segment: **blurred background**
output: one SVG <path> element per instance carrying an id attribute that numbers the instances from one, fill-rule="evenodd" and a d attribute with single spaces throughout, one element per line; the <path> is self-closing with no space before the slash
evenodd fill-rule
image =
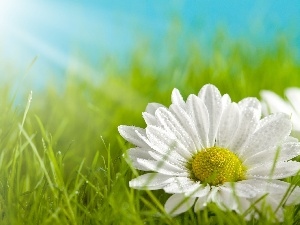
<path id="1" fill-rule="evenodd" d="M 253 48 L 269 46 L 271 48 L 278 38 L 283 36 L 287 39 L 287 43 L 293 54 L 299 59 L 300 51 L 300 2 L 296 0 L 280 1 L 267 0 L 263 1 L 255 0 L 235 1 L 184 0 L 164 1 L 159 0 L 145 1 L 136 0 L 118 1 L 90 0 L 86 1 L 74 0 L 0 0 L 0 73 L 1 79 L 8 78 L 14 74 L 20 77 L 28 76 L 33 89 L 44 87 L 45 83 L 55 79 L 58 83 L 63 82 L 66 72 L 72 69 L 78 71 L 84 71 L 85 75 L 97 78 L 104 76 L 107 61 L 117 63 L 119 67 L 128 66 L 128 60 L 137 49 L 143 49 L 143 58 L 152 57 L 158 67 L 170 60 L 170 52 L 180 54 L 184 60 L 192 43 L 200 45 L 203 57 L 208 59 L 212 51 L 216 34 L 225 35 L 232 42 L 236 40 L 246 41 Z"/>

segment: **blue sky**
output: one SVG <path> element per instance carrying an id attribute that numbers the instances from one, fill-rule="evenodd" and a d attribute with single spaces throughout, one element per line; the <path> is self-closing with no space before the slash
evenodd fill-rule
<path id="1" fill-rule="evenodd" d="M 83 1 L 75 0 L 0 0 L 0 72 L 6 63 L 11 63 L 22 72 L 36 56 L 37 59 L 31 72 L 40 74 L 44 71 L 60 71 L 59 77 L 64 72 L 76 54 L 84 55 L 87 61 L 95 63 L 104 56 L 109 53 L 121 58 L 126 57 L 141 37 L 145 38 L 159 45 L 169 29 L 175 18 L 179 18 L 183 28 L 182 32 L 187 36 L 193 36 L 201 42 L 209 41 L 217 28 L 221 26 L 227 29 L 229 35 L 233 38 L 247 38 L 250 43 L 267 42 L 278 32 L 284 32 L 292 37 L 292 44 L 298 53 L 300 52 L 300 1 L 296 0 L 278 1 L 261 1 L 257 0 L 231 1 L 213 1 L 179 0 L 175 1 L 163 0 L 129 0 L 125 1 L 113 0 L 87 0 Z M 75 63 L 81 64 L 80 60 L 75 59 Z"/>

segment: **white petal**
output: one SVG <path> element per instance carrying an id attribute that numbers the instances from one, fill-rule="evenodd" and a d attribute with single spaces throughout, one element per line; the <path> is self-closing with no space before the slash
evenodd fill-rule
<path id="1" fill-rule="evenodd" d="M 268 195 L 261 199 L 252 199 L 257 202 L 256 203 L 255 206 L 257 210 L 264 214 L 264 216 L 268 218 L 269 220 L 270 221 L 275 222 L 274 219 L 274 214 L 276 217 L 276 222 L 282 222 L 284 218 L 283 212 L 283 208 L 279 205 L 280 201 L 277 196 L 272 195 Z"/>
<path id="2" fill-rule="evenodd" d="M 167 132 L 174 133 L 179 141 L 190 151 L 190 156 L 194 152 L 196 148 L 194 143 L 188 133 L 180 123 L 177 119 L 171 112 L 164 108 L 159 108 L 156 112 L 155 114 L 158 120 Z"/>
<path id="3" fill-rule="evenodd" d="M 251 206 L 251 202 L 246 198 L 239 198 L 238 201 L 238 209 L 237 207 L 236 212 L 240 214 L 244 214 L 250 207 Z M 248 213 L 244 215 L 245 220 L 250 220 L 252 217 L 252 215 L 251 211 L 249 212 Z"/>
<path id="4" fill-rule="evenodd" d="M 240 112 L 238 107 L 236 103 L 230 103 L 224 110 L 221 119 L 217 136 L 217 144 L 218 146 L 227 148 L 231 142 L 239 126 L 240 118 Z"/>
<path id="5" fill-rule="evenodd" d="M 288 205 L 295 205 L 300 203 L 300 190 L 299 186 L 291 186 L 289 190 L 289 194 L 286 200 L 285 204 Z"/>
<path id="6" fill-rule="evenodd" d="M 216 203 L 219 207 L 220 208 L 224 210 L 234 210 L 236 211 L 238 207 L 238 203 L 237 200 L 233 194 L 231 190 L 228 189 L 221 186 L 219 192 L 216 194 L 219 196 L 216 201 Z"/>
<path id="7" fill-rule="evenodd" d="M 294 107 L 295 111 L 299 113 L 300 111 L 300 103 L 299 105 L 300 99 L 300 88 L 292 87 L 291 88 L 287 88 L 285 92 L 285 94 L 288 99 L 293 107 Z"/>
<path id="8" fill-rule="evenodd" d="M 285 142 L 298 142 L 298 139 L 294 137 L 290 136 L 288 136 L 285 140 Z"/>
<path id="9" fill-rule="evenodd" d="M 262 101 L 261 102 L 262 115 L 265 116 L 271 114 L 271 113 L 266 102 Z"/>
<path id="10" fill-rule="evenodd" d="M 175 216 L 188 210 L 192 207 L 195 201 L 195 198 L 189 197 L 184 196 L 186 195 L 180 194 L 174 194 L 169 198 L 165 204 L 165 208 L 166 212 L 172 216 Z"/>
<path id="11" fill-rule="evenodd" d="M 242 196 L 236 196 L 236 193 L 230 188 L 222 186 L 218 187 L 212 187 L 211 191 L 209 193 L 198 198 L 195 204 L 194 211 L 196 212 L 205 208 L 209 202 L 213 202 L 216 203 L 221 210 L 228 210 L 228 209 L 236 211 L 236 212 L 241 214 L 245 212 L 250 206 L 251 204 L 247 199 L 246 197 L 241 197 L 244 196 L 251 196 L 243 192 Z"/>
<path id="12" fill-rule="evenodd" d="M 211 189 L 208 195 L 208 202 L 215 202 L 216 198 L 216 195 L 219 191 L 220 187 L 218 186 L 211 186 Z"/>
<path id="13" fill-rule="evenodd" d="M 151 125 L 146 128 L 146 133 L 148 138 L 150 142 L 149 145 L 155 150 L 160 153 L 164 155 L 169 153 L 175 151 L 181 155 L 186 159 L 191 159 L 192 155 L 183 143 L 181 143 L 179 139 L 176 137 L 174 133 L 165 131 L 163 128 L 152 126 Z"/>
<path id="14" fill-rule="evenodd" d="M 272 180 L 255 179 L 251 180 L 245 180 L 240 182 L 245 183 L 246 183 L 252 186 L 259 193 L 260 193 L 257 197 L 252 200 L 255 201 L 267 194 L 267 195 L 263 201 L 260 201 L 255 206 L 261 209 L 264 200 L 266 201 L 267 205 L 267 206 L 271 206 L 274 211 L 279 205 L 283 200 L 283 203 L 287 205 L 292 204 L 298 204 L 300 201 L 300 189 L 297 185 L 296 187 L 289 183 L 284 182 L 279 180 Z M 280 211 L 277 216 L 281 215 Z"/>
<path id="15" fill-rule="evenodd" d="M 188 171 L 181 168 L 166 161 L 158 161 L 142 159 L 137 159 L 137 162 L 146 167 L 150 170 L 157 171 L 155 172 L 161 173 L 167 175 L 183 176 L 187 176 L 189 175 Z"/>
<path id="16" fill-rule="evenodd" d="M 300 89 L 298 88 L 289 88 L 287 89 L 286 89 L 285 93 L 293 108 L 290 112 L 289 114 L 291 114 L 291 118 L 293 123 L 293 129 L 298 132 L 300 131 L 300 108 L 299 104 L 300 100 Z"/>
<path id="17" fill-rule="evenodd" d="M 214 145 L 215 144 L 215 140 L 218 129 L 219 124 L 222 112 L 222 106 L 221 95 L 218 89 L 213 85 L 208 84 L 202 87 L 198 95 L 203 101 L 208 111 L 209 117 L 210 128 L 208 136 L 209 141 L 209 145 L 210 147 Z"/>
<path id="18" fill-rule="evenodd" d="M 145 130 L 141 128 L 132 126 L 119 125 L 121 126 L 118 126 L 118 130 L 122 137 L 126 140 L 135 145 L 139 147 L 148 147 L 148 146 L 145 142 L 145 141 L 141 139 L 139 135 L 136 133 L 138 132 L 142 134 L 145 134 Z"/>
<path id="19" fill-rule="evenodd" d="M 150 149 L 139 148 L 141 147 L 138 147 L 134 148 L 130 148 L 127 152 L 127 159 L 132 165 L 133 166 L 137 169 L 146 171 L 150 170 L 146 167 L 145 167 L 137 162 L 138 157 L 139 158 L 145 159 L 149 159 L 153 158 L 149 155 L 148 150 Z"/>
<path id="20" fill-rule="evenodd" d="M 128 156 L 132 159 L 142 158 L 146 159 L 150 159 L 153 158 L 149 155 L 148 150 L 149 152 L 150 148 L 143 148 L 138 147 L 134 148 L 130 148 L 127 152 Z"/>
<path id="21" fill-rule="evenodd" d="M 246 159 L 252 155 L 277 145 L 281 142 L 290 134 L 291 130 L 291 122 L 288 115 L 281 113 L 277 113 L 266 117 L 260 121 L 256 130 L 248 141 L 246 148 L 242 151 L 242 156 Z"/>
<path id="22" fill-rule="evenodd" d="M 257 194 L 256 190 L 250 185 L 246 184 L 238 183 L 226 183 L 224 184 L 214 191 L 214 197 L 211 197 L 211 201 L 216 203 L 219 207 L 220 209 L 225 210 L 233 210 L 237 212 L 238 213 L 244 213 L 249 207 L 251 203 L 247 200 L 252 198 L 256 196 Z"/>
<path id="23" fill-rule="evenodd" d="M 226 207 L 224 207 L 223 203 L 222 199 L 223 200 L 221 195 L 220 194 L 220 186 L 213 186 L 212 185 L 211 190 L 209 193 L 207 201 L 209 202 L 213 202 L 217 204 L 220 209 L 224 211 L 225 209 L 226 211 Z"/>
<path id="24" fill-rule="evenodd" d="M 171 132 L 168 132 L 166 131 L 162 128 L 156 126 L 152 126 L 150 125 L 146 127 L 146 133 L 147 137 L 151 144 L 151 147 L 155 150 L 160 153 L 168 153 L 178 145 L 178 142 L 175 135 Z"/>
<path id="25" fill-rule="evenodd" d="M 154 115 L 156 110 L 161 107 L 165 107 L 165 106 L 159 103 L 148 103 L 147 107 L 146 105 L 146 109 L 145 111 L 153 115 Z"/>
<path id="26" fill-rule="evenodd" d="M 201 141 L 201 145 L 205 148 L 209 146 L 208 138 L 209 128 L 209 117 L 207 109 L 205 105 L 201 99 L 194 95 L 190 95 L 187 100 L 187 111 L 191 117 L 196 129 L 196 132 Z"/>
<path id="27" fill-rule="evenodd" d="M 279 112 L 283 112 L 289 114 L 293 111 L 292 107 L 283 100 L 283 99 L 273 92 L 265 90 L 262 90 L 260 93 L 261 96 L 263 101 L 266 102 L 267 106 L 269 107 L 269 111 L 272 113 Z"/>
<path id="28" fill-rule="evenodd" d="M 300 135 L 300 116 L 296 115 L 292 113 L 290 116 L 291 116 L 291 118 L 293 126 L 293 132 L 294 132 L 293 134 L 299 137 Z"/>
<path id="29" fill-rule="evenodd" d="M 278 208 L 280 201 L 278 201 L 278 199 L 275 195 L 274 197 L 270 195 L 266 196 L 266 197 L 268 205 L 268 206 L 266 207 L 271 206 L 273 211 L 274 212 L 276 217 L 279 222 L 283 222 L 284 218 L 283 208 L 281 207 Z M 264 207 L 263 209 L 265 209 Z"/>
<path id="30" fill-rule="evenodd" d="M 240 182 L 231 183 L 229 182 L 225 183 L 221 186 L 222 190 L 227 190 L 227 191 L 232 193 L 233 195 L 233 197 L 237 197 L 252 198 L 256 196 L 257 194 L 256 190 L 250 185 L 247 184 L 239 181 Z"/>
<path id="31" fill-rule="evenodd" d="M 244 161 L 244 164 L 255 167 L 258 163 L 258 165 L 262 163 L 263 162 L 269 161 L 271 163 L 275 161 L 279 162 L 283 161 L 287 161 L 299 155 L 300 155 L 300 143 L 298 142 L 287 142 L 289 143 L 285 143 L 280 147 L 274 147 L 258 153 L 248 158 Z"/>
<path id="32" fill-rule="evenodd" d="M 283 112 L 291 116 L 291 117 L 293 124 L 293 130 L 299 133 L 300 129 L 300 118 L 299 103 L 299 99 L 297 98 L 298 94 L 298 90 L 293 88 L 290 88 L 286 90 L 286 95 L 290 101 L 292 105 L 292 106 L 285 101 L 283 99 L 273 92 L 264 90 L 260 92 L 263 102 L 264 103 L 268 106 L 269 110 L 270 113 L 279 112 Z"/>
<path id="33" fill-rule="evenodd" d="M 238 110 L 233 111 L 228 113 L 230 118 L 230 114 L 232 114 L 231 117 L 233 120 L 231 121 L 232 127 L 236 126 L 235 130 L 234 128 L 229 129 L 233 134 L 228 134 L 229 137 L 227 138 L 224 137 L 223 139 L 228 142 L 226 147 L 230 149 L 238 155 L 239 155 L 242 148 L 253 132 L 261 116 L 261 109 L 260 102 L 255 98 L 249 98 L 242 99 L 238 104 Z M 222 115 L 222 120 L 226 119 L 224 115 Z M 234 118 L 237 118 L 235 123 Z M 227 133 L 229 132 L 224 132 Z"/>
<path id="34" fill-rule="evenodd" d="M 204 209 L 207 205 L 208 204 L 207 199 L 207 195 L 203 195 L 205 196 L 198 197 L 194 207 L 194 211 L 196 212 Z"/>
<path id="35" fill-rule="evenodd" d="M 173 181 L 171 183 L 164 187 L 165 192 L 170 193 L 182 193 L 186 195 L 188 197 L 196 197 L 205 195 L 208 193 L 209 189 L 198 182 L 196 182 L 187 177 L 175 177 Z"/>
<path id="36" fill-rule="evenodd" d="M 182 96 L 181 95 L 178 89 L 174 88 L 171 95 L 171 99 L 172 103 L 177 105 L 184 109 L 185 107 L 185 103 Z"/>
<path id="37" fill-rule="evenodd" d="M 193 143 L 191 148 L 190 150 L 193 154 L 197 152 L 197 150 L 202 149 L 203 147 L 194 122 L 193 122 L 191 118 L 188 114 L 187 112 L 177 105 L 172 104 L 170 107 L 170 111 L 175 115 L 177 119 L 180 123 L 184 130 L 187 132 Z"/>
<path id="38" fill-rule="evenodd" d="M 233 138 L 232 136 L 232 141 L 228 147 L 231 150 L 237 154 L 237 155 L 241 155 L 243 148 L 246 144 L 248 140 L 251 136 L 255 129 L 259 120 L 259 118 L 257 118 L 257 113 L 255 109 L 251 108 L 249 109 L 241 112 L 240 117 L 240 121 L 238 129 L 235 134 Z"/>
<path id="39" fill-rule="evenodd" d="M 186 197 L 187 196 L 196 197 L 200 197 L 207 196 L 210 191 L 210 187 L 209 185 L 203 186 L 205 185 L 198 183 L 200 182 L 196 182 L 195 185 L 185 192 Z"/>
<path id="40" fill-rule="evenodd" d="M 175 151 L 171 151 L 170 153 L 165 154 L 161 154 L 157 152 L 151 151 L 149 151 L 149 155 L 154 159 L 158 161 L 168 161 L 173 164 L 178 165 L 181 167 L 185 167 L 187 163 L 187 161 Z"/>
<path id="41" fill-rule="evenodd" d="M 147 125 L 155 125 L 155 126 L 157 125 L 157 121 L 154 115 L 151 114 L 147 112 L 143 112 L 142 114 L 145 121 Z"/>
<path id="42" fill-rule="evenodd" d="M 239 181 L 239 183 L 246 185 L 252 186 L 255 191 L 256 189 L 256 192 L 262 194 L 259 196 L 266 194 L 278 195 L 279 194 L 284 195 L 285 193 L 288 189 L 291 184 L 288 183 L 283 181 L 278 180 L 274 180 L 268 179 L 267 180 L 263 179 L 249 179 L 247 180 Z"/>
<path id="43" fill-rule="evenodd" d="M 278 146 L 274 146 L 267 149 L 265 150 L 254 154 L 250 156 L 243 161 L 243 164 L 248 168 L 253 168 L 260 165 L 268 163 L 272 164 L 276 160 L 278 153 L 279 155 L 279 150 Z"/>
<path id="44" fill-rule="evenodd" d="M 231 103 L 231 99 L 229 95 L 228 94 L 224 94 L 221 99 L 223 108 L 225 108 Z"/>
<path id="45" fill-rule="evenodd" d="M 148 173 L 143 175 L 142 175 L 134 179 L 129 182 L 129 186 L 132 188 L 139 189 L 143 189 L 154 190 L 161 189 L 169 183 L 173 181 L 174 178 L 172 176 L 156 173 Z"/>
<path id="46" fill-rule="evenodd" d="M 263 164 L 263 162 L 261 165 L 254 168 L 251 168 L 247 170 L 247 178 L 265 178 L 280 179 L 292 176 L 298 173 L 300 169 L 300 163 L 298 162 L 293 161 L 290 161 L 286 162 L 277 162 L 274 169 L 272 168 L 274 167 L 273 163 L 267 163 Z"/>
<path id="47" fill-rule="evenodd" d="M 255 117 L 259 120 L 261 117 L 261 105 L 257 98 L 249 97 L 247 98 L 245 98 L 238 102 L 238 105 L 241 110 L 242 111 L 244 112 L 250 109 L 253 109 L 255 112 Z"/>
<path id="48" fill-rule="evenodd" d="M 280 123 L 281 123 L 285 122 L 290 121 L 290 116 L 288 114 L 279 112 L 280 113 L 275 113 L 265 117 L 259 121 L 259 123 L 256 129 L 256 131 L 261 129 L 266 126 L 273 123 L 274 121 L 278 121 L 280 120 L 279 124 Z M 287 138 L 286 136 L 285 139 Z"/>
<path id="49" fill-rule="evenodd" d="M 211 188 L 206 195 L 199 196 L 197 202 L 196 200 L 194 211 L 196 212 L 205 208 L 206 207 L 208 203 L 213 202 L 217 204 L 220 202 L 221 202 L 219 194 L 220 188 L 220 187 L 211 186 Z M 224 210 L 224 207 L 222 206 L 221 205 L 220 209 Z"/>
<path id="50" fill-rule="evenodd" d="M 170 193 L 184 193 L 193 187 L 194 184 L 195 186 L 195 182 L 190 179 L 191 178 L 185 177 L 175 177 L 173 182 L 167 185 L 164 189 L 165 192 Z"/>

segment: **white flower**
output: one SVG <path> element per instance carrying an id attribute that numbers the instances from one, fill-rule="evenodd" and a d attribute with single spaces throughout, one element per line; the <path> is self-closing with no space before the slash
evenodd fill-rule
<path id="1" fill-rule="evenodd" d="M 287 100 L 282 99 L 282 98 L 273 92 L 272 91 L 264 90 L 261 91 L 260 94 L 262 98 L 263 110 L 263 114 L 267 115 L 271 113 L 279 112 L 283 112 L 286 113 L 291 116 L 291 118 L 295 135 L 299 136 L 300 134 L 300 88 L 292 87 L 285 89 L 285 95 L 287 98 Z"/>
<path id="2" fill-rule="evenodd" d="M 300 154 L 300 145 L 295 138 L 290 137 L 291 123 L 288 115 L 281 113 L 271 115 L 261 119 L 261 104 L 256 98 L 246 98 L 237 103 L 232 102 L 228 94 L 222 96 L 216 87 L 208 84 L 201 89 L 198 95 L 190 95 L 185 103 L 177 88 L 172 91 L 172 105 L 168 108 L 157 103 L 149 103 L 143 116 L 148 126 L 144 129 L 132 126 L 118 126 L 119 132 L 125 139 L 137 147 L 128 150 L 127 154 L 130 161 L 135 168 L 149 172 L 134 179 L 129 182 L 130 187 L 137 189 L 162 189 L 166 192 L 173 194 L 165 204 L 165 211 L 173 216 L 186 211 L 194 205 L 194 212 L 205 208 L 207 204 L 213 202 L 223 210 L 233 210 L 241 214 L 247 212 L 255 213 L 251 205 L 258 201 L 255 208 L 263 208 L 264 204 L 270 205 L 280 221 L 283 217 L 283 209 L 280 204 L 288 190 L 293 188 L 293 192 L 285 200 L 285 204 L 294 204 L 299 202 L 300 188 L 279 180 L 296 174 L 300 168 L 300 163 L 290 160 Z M 250 213 L 247 218 L 252 218 Z M 259 201 L 264 196 L 264 200 Z"/>

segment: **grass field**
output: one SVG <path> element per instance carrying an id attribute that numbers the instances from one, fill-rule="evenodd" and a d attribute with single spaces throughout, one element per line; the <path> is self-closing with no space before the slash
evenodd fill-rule
<path id="1" fill-rule="evenodd" d="M 191 210 L 179 216 L 172 218 L 165 214 L 163 206 L 169 195 L 161 191 L 141 191 L 128 188 L 128 181 L 140 174 L 127 164 L 122 155 L 131 146 L 118 134 L 117 126 L 122 124 L 146 127 L 141 114 L 149 102 L 158 102 L 169 105 L 171 92 L 174 87 L 178 88 L 185 98 L 190 93 L 197 93 L 204 84 L 211 83 L 217 86 L 223 94 L 229 93 L 234 102 L 248 96 L 259 97 L 260 89 L 270 89 L 281 95 L 286 87 L 300 85 L 300 65 L 284 38 L 279 39 L 268 46 L 253 46 L 244 41 L 231 41 L 225 37 L 217 37 L 210 54 L 206 55 L 200 47 L 191 43 L 186 45 L 184 52 L 176 48 L 172 49 L 164 63 L 158 60 L 161 56 L 158 49 L 138 48 L 134 51 L 126 66 L 121 66 L 118 61 L 109 60 L 102 69 L 105 76 L 95 82 L 92 76 L 73 70 L 64 75 L 67 79 L 62 87 L 52 82 L 44 89 L 33 93 L 31 103 L 28 99 L 30 87 L 26 85 L 25 92 L 14 89 L 14 78 L 3 81 L 0 86 L 0 224 L 148 224 L 272 224 L 262 213 L 260 220 L 245 221 L 243 217 L 231 212 L 223 212 L 214 205 L 210 205 L 206 210 L 196 213 Z M 285 207 L 285 224 L 300 224 L 300 206 Z M 19 96 L 16 104 L 15 95 Z M 294 181 L 300 178 L 294 177 Z"/>

